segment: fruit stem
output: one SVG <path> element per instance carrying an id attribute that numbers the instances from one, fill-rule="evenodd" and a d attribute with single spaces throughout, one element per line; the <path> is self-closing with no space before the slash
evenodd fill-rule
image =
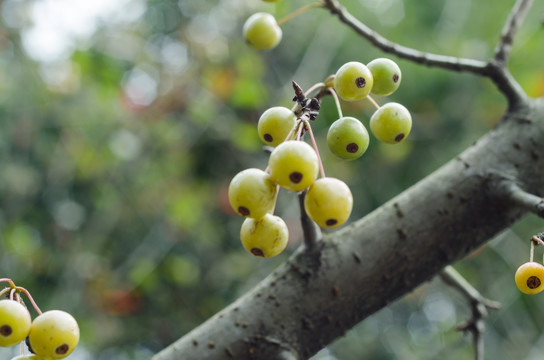
<path id="1" fill-rule="evenodd" d="M 535 243 L 532 239 L 531 241 L 530 252 L 530 260 L 528 261 L 533 262 L 534 260 L 534 247 Z"/>
<path id="2" fill-rule="evenodd" d="M 328 88 L 327 91 L 331 94 L 334 99 L 337 109 L 339 118 L 342 118 L 343 116 L 340 101 L 336 92 L 333 88 Z"/>
<path id="3" fill-rule="evenodd" d="M 301 140 L 304 127 L 304 120 L 300 119 L 299 124 L 301 125 L 298 128 L 295 140 L 297 140 L 297 141 Z"/>
<path id="4" fill-rule="evenodd" d="M 280 26 L 288 21 L 305 12 L 311 9 L 319 7 L 324 7 L 324 6 L 323 2 L 319 1 L 314 3 L 306 5 L 296 10 L 277 21 L 278 26 Z"/>
<path id="5" fill-rule="evenodd" d="M 544 245 L 544 241 L 537 236 L 533 236 L 532 239 L 531 238 L 533 244 L 537 243 L 541 245 Z"/>
<path id="6" fill-rule="evenodd" d="M 326 86 L 325 83 L 321 82 L 319 82 L 310 87 L 305 93 L 304 91 L 304 96 L 307 97 L 308 97 L 311 92 L 319 88 L 325 87 Z"/>
<path id="7" fill-rule="evenodd" d="M 14 282 L 11 279 L 7 278 L 0 278 L 0 282 L 8 282 L 10 286 L 10 288 L 14 288 L 16 287 Z"/>
<path id="8" fill-rule="evenodd" d="M 315 139 L 312 131 L 311 126 L 308 120 L 303 120 L 308 129 L 312 143 L 317 155 L 319 165 L 322 178 L 325 178 L 325 173 L 323 165 Z"/>
<path id="9" fill-rule="evenodd" d="M 284 140 L 284 142 L 290 139 L 290 138 L 299 126 L 300 126 L 301 122 L 300 120 L 297 120 L 292 128 Z"/>
<path id="10" fill-rule="evenodd" d="M 369 95 L 368 94 L 367 98 L 374 106 L 378 111 L 380 108 L 379 104 Z"/>
<path id="11" fill-rule="evenodd" d="M 38 314 L 41 315 L 42 313 L 42 312 L 36 303 L 28 290 L 22 287 L 17 287 L 17 291 L 22 292 L 25 294 Z"/>
<path id="12" fill-rule="evenodd" d="M 5 288 L 1 290 L 0 293 L 0 297 L 4 296 L 7 293 L 12 289 L 10 288 Z"/>

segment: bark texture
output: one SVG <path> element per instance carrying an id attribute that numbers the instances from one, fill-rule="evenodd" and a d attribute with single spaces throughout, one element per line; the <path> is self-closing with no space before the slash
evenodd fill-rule
<path id="1" fill-rule="evenodd" d="M 283 265 L 237 301 L 156 355 L 152 360 L 196 359 L 306 359 L 365 318 L 434 276 L 447 265 L 459 260 L 520 218 L 527 210 L 511 199 L 510 183 L 538 196 L 544 187 L 544 169 L 541 165 L 544 152 L 538 141 L 544 136 L 544 99 L 523 101 L 512 107 L 498 126 L 454 159 L 432 174 L 365 217 L 338 231 L 326 236 L 312 249 L 301 248 Z"/>
<path id="2" fill-rule="evenodd" d="M 281 359 L 286 360 L 306 359 L 337 338 L 368 316 L 414 289 L 440 272 L 444 267 L 461 259 L 517 220 L 528 211 L 544 216 L 541 193 L 544 188 L 544 150 L 539 143 L 544 136 L 544 99 L 529 99 L 508 71 L 506 65 L 513 38 L 533 0 L 517 0 L 506 23 L 494 57 L 487 62 L 425 53 L 395 44 L 370 29 L 354 17 L 336 0 L 323 0 L 323 6 L 342 22 L 383 51 L 429 66 L 435 66 L 456 71 L 465 71 L 489 78 L 505 96 L 509 103 L 508 110 L 499 125 L 458 156 L 424 179 L 371 213 L 336 232 L 326 235 L 310 247 L 302 247 L 287 261 L 254 288 L 225 309 L 156 355 L 151 360 Z"/>

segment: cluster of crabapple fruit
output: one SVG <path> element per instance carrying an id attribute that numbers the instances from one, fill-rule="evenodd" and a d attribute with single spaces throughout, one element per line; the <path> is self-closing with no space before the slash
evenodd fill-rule
<path id="1" fill-rule="evenodd" d="M 515 283 L 520 291 L 526 294 L 532 295 L 540 293 L 544 290 L 544 265 L 533 260 L 534 248 L 537 245 L 544 245 L 542 238 L 544 234 L 541 233 L 532 237 L 531 240 L 530 260 L 519 267 L 515 274 Z"/>
<path id="2" fill-rule="evenodd" d="M 346 222 L 351 213 L 353 201 L 349 187 L 341 180 L 325 176 L 323 168 L 309 121 L 316 118 L 320 105 L 318 98 L 307 98 L 297 83 L 293 82 L 296 95 L 294 99 L 298 103 L 293 110 L 281 107 L 274 107 L 265 111 L 259 119 L 258 132 L 265 144 L 275 146 L 271 152 L 266 170 L 252 168 L 244 170 L 235 175 L 229 184 L 228 193 L 230 204 L 235 211 L 246 218 L 241 227 L 240 238 L 245 249 L 256 256 L 269 257 L 276 256 L 284 250 L 288 241 L 288 228 L 281 217 L 273 215 L 277 196 L 280 188 L 295 192 L 305 191 L 304 208 L 309 218 L 323 228 L 333 228 Z M 303 135 L 308 132 L 311 136 L 313 147 L 303 140 Z M 320 169 L 322 177 L 317 179 Z"/>
<path id="3" fill-rule="evenodd" d="M 369 135 L 364 125 L 356 118 L 342 116 L 339 97 L 346 101 L 353 101 L 369 98 L 377 108 L 370 120 L 370 128 L 375 137 L 387 143 L 399 143 L 409 134 L 412 123 L 410 113 L 401 104 L 389 103 L 380 107 L 370 98 L 369 94 L 389 95 L 397 89 L 400 83 L 401 73 L 396 63 L 389 59 L 379 58 L 366 65 L 353 61 L 345 64 L 323 82 L 316 84 L 304 93 L 298 84 L 293 82 L 295 106 L 291 109 L 280 106 L 269 108 L 260 116 L 257 126 L 258 135 L 265 144 L 273 147 L 266 170 L 254 168 L 244 170 L 234 176 L 229 185 L 228 194 L 231 206 L 240 215 L 247 218 L 242 225 L 240 235 L 244 249 L 257 256 L 270 257 L 280 254 L 285 248 L 288 240 L 288 230 L 284 221 L 273 214 L 279 189 L 283 188 L 292 192 L 304 192 L 304 212 L 320 227 L 326 229 L 337 227 L 345 223 L 351 214 L 353 199 L 349 188 L 341 179 L 326 177 L 310 122 L 316 119 L 320 109 L 320 98 L 328 94 L 334 96 L 339 114 L 339 119 L 333 122 L 327 133 L 327 145 L 332 153 L 343 159 L 351 160 L 361 157 L 369 145 Z M 312 146 L 302 139 L 306 132 L 310 134 Z M 308 97 L 312 91 L 318 91 L 315 97 Z"/>
<path id="4" fill-rule="evenodd" d="M 401 70 L 394 61 L 384 58 L 377 58 L 366 65 L 355 61 L 349 62 L 340 67 L 333 78 L 335 92 L 343 101 L 354 101 L 366 98 L 372 101 L 376 109 L 370 120 L 370 128 L 374 136 L 380 141 L 391 144 L 399 143 L 409 134 L 412 124 L 411 114 L 402 104 L 391 102 L 379 107 L 369 95 L 389 96 L 398 89 L 401 81 Z M 360 157 L 366 150 L 368 146 L 368 132 L 361 122 L 352 117 L 343 117 L 339 108 L 340 118 L 331 126 L 327 139 L 328 145 L 332 152 L 342 158 L 353 159 Z M 243 28 L 243 35 L 249 45 L 256 50 L 271 50 L 280 43 L 282 36 L 281 24 L 314 7 L 321 6 L 319 2 L 306 6 L 278 21 L 269 13 L 259 12 L 252 15 L 245 22 Z M 283 113 L 276 115 L 286 117 L 290 116 L 286 108 L 274 111 Z M 277 0 L 263 0 L 271 3 Z M 291 128 L 290 123 L 285 126 Z M 349 141 L 351 137 L 356 141 Z"/>
<path id="5" fill-rule="evenodd" d="M 392 101 L 380 107 L 369 95 L 389 96 L 397 90 L 401 81 L 401 70 L 393 60 L 380 57 L 367 64 L 355 61 L 346 63 L 324 81 L 313 86 L 306 93 L 293 81 L 296 105 L 291 109 L 280 106 L 270 108 L 261 115 L 258 122 L 258 133 L 261 140 L 273 148 L 269 158 L 268 167 L 264 170 L 254 168 L 241 171 L 231 181 L 228 191 L 230 204 L 239 215 L 246 217 L 242 225 L 240 235 L 244 248 L 256 256 L 271 257 L 280 254 L 287 245 L 288 231 L 286 224 L 280 217 L 273 215 L 278 191 L 283 188 L 293 192 L 304 192 L 304 211 L 309 218 L 322 228 L 332 228 L 344 224 L 350 216 L 353 203 L 351 191 L 343 181 L 332 177 L 326 177 L 310 124 L 318 115 L 321 96 L 330 95 L 335 99 L 339 117 L 328 129 L 327 144 L 330 152 L 343 159 L 352 160 L 361 157 L 368 148 L 370 140 L 368 131 L 361 121 L 353 117 L 343 116 L 340 101 L 356 101 L 367 98 L 376 107 L 369 124 L 371 132 L 380 141 L 391 144 L 399 143 L 407 137 L 411 130 L 412 120 L 409 111 L 401 104 Z M 249 17 L 243 27 L 243 35 L 247 43 L 256 50 L 271 50 L 280 43 L 282 36 L 281 24 L 312 8 L 322 6 L 320 1 L 298 9 L 278 22 L 270 13 L 258 12 Z M 312 146 L 302 140 L 306 132 L 310 134 Z M 307 97 L 315 90 L 319 91 L 313 98 Z M 263 0 L 271 3 L 277 0 Z M 320 171 L 321 178 L 317 178 Z"/>
<path id="6" fill-rule="evenodd" d="M 21 347 L 21 355 L 17 356 L 11 360 L 46 360 L 63 359 L 72 353 L 79 341 L 80 334 L 77 322 L 69 313 L 59 310 L 51 310 L 42 313 L 27 290 L 14 284 L 12 280 L 3 277 L 0 282 L 8 282 L 10 286 L 0 291 L 0 296 L 8 295 L 6 299 L 0 300 L 0 346 L 7 347 L 21 343 L 25 340 L 31 354 L 24 354 Z M 38 314 L 33 320 L 22 298 L 21 293 L 26 295 Z"/>

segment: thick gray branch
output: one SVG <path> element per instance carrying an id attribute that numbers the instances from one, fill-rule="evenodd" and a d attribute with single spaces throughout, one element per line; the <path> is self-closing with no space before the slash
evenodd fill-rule
<path id="1" fill-rule="evenodd" d="M 509 199 L 505 191 L 498 189 L 499 179 L 512 178 L 528 192 L 537 193 L 544 188 L 544 167 L 539 166 L 544 158 L 544 149 L 537 144 L 544 135 L 544 100 L 533 100 L 522 108 L 511 110 L 497 127 L 457 157 L 429 176 L 368 215 L 333 233 L 325 235 L 312 249 L 301 249 L 253 289 L 215 316 L 156 355 L 153 360 L 275 359 L 287 351 L 297 358 L 306 359 L 368 316 L 409 292 L 438 273 L 446 266 L 464 257 L 521 217 L 527 210 Z M 214 343 L 213 349 L 206 344 Z"/>

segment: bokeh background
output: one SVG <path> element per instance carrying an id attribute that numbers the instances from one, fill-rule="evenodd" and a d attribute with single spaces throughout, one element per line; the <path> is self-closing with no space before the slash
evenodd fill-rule
<path id="1" fill-rule="evenodd" d="M 366 62 L 385 55 L 354 34 L 324 10 L 312 10 L 283 25 L 282 44 L 265 54 L 253 51 L 244 42 L 240 32 L 245 18 L 257 11 L 267 11 L 279 18 L 310 2 L 298 0 L 267 3 L 257 0 L 2 0 L 0 12 L 0 277 L 8 277 L 31 292 L 42 310 L 61 309 L 72 313 L 80 322 L 82 342 L 69 359 L 146 359 L 217 312 L 272 271 L 300 244 L 297 201 L 292 193 L 281 192 L 276 212 L 288 222 L 291 234 L 288 250 L 274 259 L 258 259 L 245 252 L 238 241 L 241 218 L 233 214 L 225 194 L 229 181 L 239 171 L 249 167 L 266 168 L 266 157 L 255 128 L 261 112 L 274 105 L 291 106 L 293 79 L 305 89 L 325 78 L 348 60 Z M 388 98 L 375 98 L 381 104 L 392 100 L 403 104 L 413 113 L 414 127 L 408 139 L 399 145 L 382 145 L 373 138 L 366 154 L 356 161 L 341 161 L 331 156 L 324 141 L 328 126 L 338 117 L 333 100 L 326 98 L 314 127 L 327 174 L 345 180 L 356 198 L 352 219 L 359 218 L 438 168 L 499 122 L 507 103 L 490 81 L 468 74 L 455 73 L 397 60 L 404 74 L 400 89 Z M 436 279 L 371 317 L 313 358 L 318 359 L 471 359 L 471 336 L 454 331 L 456 325 L 471 316 L 465 299 Z M 487 60 L 492 54 L 513 0 L 345 0 L 341 1 L 364 22 L 395 42 L 425 51 Z M 544 230 L 542 221 L 530 215 L 455 266 L 488 298 L 500 301 L 504 308 L 489 315 L 485 337 L 488 359 L 541 359 L 544 348 L 544 296 L 524 296 L 515 288 L 513 273 L 529 256 L 529 237 Z M 543 29 L 544 3 L 537 1 L 517 37 L 509 66 L 525 90 L 533 97 L 544 96 Z M 367 126 L 373 107 L 366 101 L 343 105 L 344 114 L 357 117 Z M 18 352 L 18 347 L 0 349 L 0 358 L 6 359 Z"/>

